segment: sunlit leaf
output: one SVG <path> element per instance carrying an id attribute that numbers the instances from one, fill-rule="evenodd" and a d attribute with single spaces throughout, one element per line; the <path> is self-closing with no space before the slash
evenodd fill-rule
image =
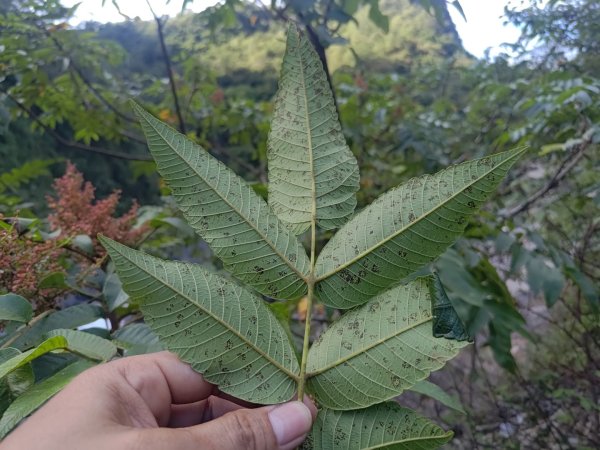
<path id="1" fill-rule="evenodd" d="M 0 379 L 2 378 L 11 372 L 28 363 L 38 357 L 46 353 L 59 349 L 66 349 L 68 344 L 67 340 L 61 336 L 56 336 L 50 338 L 43 342 L 37 347 L 26 352 L 15 355 L 1 364 L 0 365 Z"/>

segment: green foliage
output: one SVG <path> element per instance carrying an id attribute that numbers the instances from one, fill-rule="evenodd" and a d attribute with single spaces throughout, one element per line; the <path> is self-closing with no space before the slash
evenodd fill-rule
<path id="1" fill-rule="evenodd" d="M 339 411 L 327 409 L 321 410 L 311 432 L 302 448 L 323 450 L 336 449 L 359 449 L 382 448 L 397 450 L 424 449 L 435 449 L 448 442 L 453 436 L 453 432 L 447 432 L 418 415 L 413 411 L 400 407 L 396 402 L 387 402 L 357 411 Z"/>
<path id="2" fill-rule="evenodd" d="M 31 304 L 21 296 L 13 294 L 0 295 L 0 321 L 13 321 L 26 323 L 30 321 L 33 314 L 33 310 Z"/>
<path id="3" fill-rule="evenodd" d="M 421 439 L 432 449 L 447 441 L 450 436 L 409 412 L 385 439 L 372 434 L 361 436 L 363 426 L 353 427 L 356 417 L 373 424 L 381 414 L 404 414 L 404 410 L 382 402 L 417 384 L 452 358 L 465 343 L 467 336 L 437 278 L 429 277 L 392 287 L 440 255 L 463 232 L 467 219 L 497 186 L 524 149 L 519 149 L 455 166 L 437 174 L 414 179 L 380 197 L 343 226 L 316 259 L 317 226 L 328 229 L 341 225 L 354 206 L 356 163 L 341 139 L 333 105 L 319 57 L 305 35 L 292 26 L 289 31 L 284 66 L 269 145 L 269 164 L 274 162 L 275 188 L 270 191 L 268 206 L 243 180 L 193 142 L 133 104 L 158 167 L 189 224 L 209 243 L 234 276 L 267 296 L 290 300 L 306 293 L 308 307 L 301 360 L 298 365 L 291 343 L 274 315 L 250 289 L 190 264 L 164 261 L 126 247 L 106 238 L 101 238 L 131 299 L 139 303 L 150 326 L 168 349 L 176 353 L 224 391 L 239 398 L 260 403 L 284 402 L 297 391 L 300 400 L 307 391 L 324 407 L 314 429 L 315 439 L 333 440 L 339 437 L 338 430 L 326 425 L 329 415 L 341 424 L 341 433 L 350 435 L 355 427 L 360 435 L 350 438 L 354 449 L 390 444 L 402 448 L 401 439 Z M 318 299 L 340 298 L 330 304 L 343 307 L 360 306 L 333 323 L 309 349 L 312 303 Z M 285 220 L 296 233 L 310 228 L 310 257 L 284 224 Z M 292 194 L 292 184 L 299 198 L 297 207 L 281 196 Z M 337 283 L 326 297 L 322 287 L 332 277 Z M 321 177 L 321 173 L 338 169 L 337 177 Z M 340 236 L 353 248 L 344 251 Z M 355 413 L 334 412 L 348 409 L 361 409 Z"/>
<path id="4" fill-rule="evenodd" d="M 4 438 L 21 420 L 25 418 L 58 392 L 73 378 L 83 371 L 93 366 L 94 362 L 81 360 L 69 365 L 55 374 L 32 387 L 16 399 L 3 414 L 0 420 L 0 439 Z"/>

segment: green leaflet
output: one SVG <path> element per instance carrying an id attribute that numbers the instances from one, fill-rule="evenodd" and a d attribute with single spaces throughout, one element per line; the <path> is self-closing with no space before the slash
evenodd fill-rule
<path id="1" fill-rule="evenodd" d="M 459 399 L 449 394 L 437 385 L 426 380 L 422 380 L 410 388 L 411 391 L 427 396 L 441 403 L 447 407 L 463 414 L 467 414 Z"/>
<path id="2" fill-rule="evenodd" d="M 117 347 L 113 343 L 106 339 L 85 332 L 66 329 L 56 329 L 47 334 L 48 337 L 59 336 L 63 336 L 67 339 L 69 351 L 82 355 L 88 358 L 103 361 L 107 361 L 113 358 L 117 352 Z"/>
<path id="3" fill-rule="evenodd" d="M 219 386 L 222 391 L 241 399 L 261 404 L 279 403 L 290 399 L 295 391 L 299 366 L 291 346 L 281 325 L 260 299 L 235 283 L 205 271 L 201 267 L 187 263 L 167 262 L 131 249 L 104 237 L 99 237 L 113 260 L 126 292 L 140 303 L 145 319 L 169 350 L 177 354 L 203 375 L 206 380 Z"/>
<path id="4" fill-rule="evenodd" d="M 433 337 L 443 337 L 449 339 L 454 339 L 460 341 L 472 341 L 466 329 L 451 303 L 446 293 L 438 275 L 434 274 L 432 283 L 428 283 L 433 302 L 432 311 L 434 317 L 433 324 Z"/>
<path id="5" fill-rule="evenodd" d="M 7 409 L 14 399 L 20 395 L 34 383 L 35 377 L 32 368 L 30 364 L 25 364 L 10 373 L 4 378 L 0 380 L 0 417 L 6 409 Z M 5 362 L 22 353 L 18 349 L 8 347 L 0 349 L 0 364 Z"/>
<path id="6" fill-rule="evenodd" d="M 0 364 L 0 379 L 2 378 L 11 372 L 23 366 L 38 357 L 53 350 L 62 349 L 66 349 L 68 345 L 67 339 L 59 335 L 48 339 L 43 342 L 37 347 L 26 352 L 14 356 Z"/>
<path id="7" fill-rule="evenodd" d="M 431 371 L 438 370 L 467 343 L 454 340 L 435 338 L 432 333 L 433 321 L 430 286 L 433 282 L 432 276 L 416 280 L 406 285 L 395 287 L 379 295 L 361 307 L 347 313 L 320 336 L 310 349 L 307 368 L 307 386 L 319 403 L 328 408 L 346 410 L 366 407 L 395 397 L 429 375 Z"/>
<path id="8" fill-rule="evenodd" d="M 402 450 L 426 450 L 435 449 L 448 442 L 453 436 L 453 432 L 446 432 L 438 426 L 409 409 L 403 408 L 395 402 L 386 402 L 366 409 L 355 411 L 339 411 L 324 409 L 320 411 L 309 435 L 301 448 L 305 450 L 350 450 L 373 449 Z"/>
<path id="9" fill-rule="evenodd" d="M 104 315 L 102 308 L 98 305 L 86 304 L 79 304 L 53 313 L 37 321 L 17 339 L 10 345 L 21 350 L 28 349 L 41 343 L 44 339 L 47 333 L 55 329 L 74 328 L 91 323 Z"/>
<path id="10" fill-rule="evenodd" d="M 152 353 L 164 350 L 163 346 L 159 341 L 158 337 L 150 328 L 146 323 L 132 323 L 116 331 L 112 337 L 114 342 L 117 346 L 126 350 L 126 355 L 129 356 L 136 354 Z"/>
<path id="11" fill-rule="evenodd" d="M 23 419 L 32 413 L 49 399 L 63 388 L 72 378 L 86 369 L 92 367 L 95 363 L 85 360 L 81 360 L 68 366 L 52 376 L 33 386 L 15 400 L 4 413 L 0 420 L 0 439 L 2 439 Z"/>
<path id="12" fill-rule="evenodd" d="M 308 273 L 310 265 L 305 251 L 296 238 L 277 217 L 263 199 L 242 179 L 200 147 L 167 125 L 161 122 L 132 102 L 133 107 L 138 116 L 147 139 L 149 148 L 157 164 L 158 170 L 171 189 L 174 198 L 191 227 L 195 229 L 223 261 L 226 268 L 236 276 L 262 293 L 275 298 L 286 299 L 298 298 L 306 292 L 305 278 Z"/>
<path id="13" fill-rule="evenodd" d="M 414 178 L 382 195 L 348 222 L 327 244 L 319 256 L 316 267 L 317 282 L 316 291 L 319 298 L 327 305 L 339 308 L 349 308 L 362 304 L 394 283 L 409 275 L 438 257 L 461 235 L 469 218 L 496 188 L 516 160 L 524 153 L 525 149 L 521 148 L 449 167 L 435 174 Z"/>
<path id="14" fill-rule="evenodd" d="M 32 319 L 33 311 L 31 304 L 26 299 L 21 296 L 10 293 L 11 294 L 0 295 L 0 321 L 7 321 L 28 322 Z"/>
<path id="15" fill-rule="evenodd" d="M 336 108 L 326 76 L 319 58 L 308 39 L 294 24 L 288 27 L 286 50 L 281 71 L 279 89 L 276 97 L 268 144 L 269 190 L 269 203 L 278 216 L 294 233 L 299 234 L 310 227 L 313 216 L 321 228 L 332 229 L 341 226 L 354 211 L 356 204 L 355 194 L 359 187 L 359 173 L 357 161 L 347 145 L 338 120 Z"/>

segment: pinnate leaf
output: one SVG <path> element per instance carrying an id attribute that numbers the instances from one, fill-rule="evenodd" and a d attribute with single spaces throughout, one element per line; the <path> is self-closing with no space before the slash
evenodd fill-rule
<path id="1" fill-rule="evenodd" d="M 280 219 L 294 232 L 298 234 L 310 227 L 313 217 L 321 228 L 332 229 L 341 226 L 354 211 L 356 204 L 355 194 L 359 187 L 359 173 L 357 161 L 347 145 L 338 118 L 336 109 L 327 78 L 318 55 L 305 35 L 291 24 L 288 30 L 286 51 L 284 57 L 268 143 L 269 185 L 269 203 Z"/>
<path id="2" fill-rule="evenodd" d="M 438 426 L 409 409 L 403 408 L 395 402 L 387 402 L 356 411 L 339 411 L 327 409 L 322 409 L 319 413 L 310 434 L 301 448 L 305 450 L 350 450 L 373 449 L 404 450 L 426 450 L 435 449 L 448 442 L 453 436 L 453 432 L 446 432 Z"/>
<path id="3" fill-rule="evenodd" d="M 102 236 L 101 241 L 113 260 L 125 290 L 131 297 L 139 302 L 146 321 L 157 334 L 166 347 L 201 373 L 206 380 L 219 386 L 222 391 L 244 400 L 262 404 L 279 403 L 290 399 L 295 392 L 297 376 L 299 372 L 298 362 L 282 327 L 261 300 L 235 283 L 205 271 L 199 266 L 185 263 L 165 261 L 128 248 Z"/>
<path id="4" fill-rule="evenodd" d="M 421 380 L 427 378 L 432 371 L 440 369 L 450 359 L 454 357 L 466 342 L 434 337 L 431 292 L 432 277 L 423 277 L 408 284 L 393 288 L 379 295 L 361 307 L 344 315 L 319 337 L 309 351 L 307 367 L 308 375 L 307 387 L 314 394 L 318 402 L 327 408 L 345 410 L 363 408 L 395 397 Z"/>
<path id="5" fill-rule="evenodd" d="M 151 152 L 157 164 L 158 170 L 171 189 L 173 197 L 191 227 L 195 229 L 223 261 L 227 269 L 240 279 L 264 294 L 276 298 L 288 299 L 301 297 L 306 291 L 305 278 L 309 270 L 309 260 L 302 245 L 277 217 L 264 200 L 241 178 L 199 146 L 154 117 L 132 101 L 133 107 L 139 118 Z"/>
<path id="6" fill-rule="evenodd" d="M 509 169 L 525 150 L 521 148 L 452 166 L 435 174 L 414 178 L 382 195 L 348 222 L 327 244 L 319 256 L 316 267 L 317 282 L 316 293 L 325 304 L 339 308 L 350 308 L 364 303 L 393 284 L 431 262 L 447 249 L 463 232 L 468 220 L 496 188 Z"/>

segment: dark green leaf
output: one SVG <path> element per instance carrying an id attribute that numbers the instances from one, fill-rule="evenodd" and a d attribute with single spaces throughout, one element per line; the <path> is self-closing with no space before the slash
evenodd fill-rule
<path id="1" fill-rule="evenodd" d="M 0 321 L 7 321 L 28 322 L 32 319 L 33 311 L 31 304 L 24 298 L 15 294 L 7 294 L 5 295 L 0 295 Z"/>
<path id="2" fill-rule="evenodd" d="M 472 338 L 469 336 L 467 331 L 460 318 L 457 314 L 452 304 L 445 291 L 438 275 L 434 273 L 433 282 L 429 284 L 430 292 L 432 298 L 433 328 L 433 336 L 462 341 L 467 341 L 472 342 Z"/>
<path id="3" fill-rule="evenodd" d="M 41 406 L 50 398 L 58 392 L 74 377 L 88 368 L 92 367 L 95 363 L 85 360 L 81 360 L 68 366 L 49 378 L 33 386 L 14 401 L 4 413 L 0 421 L 0 439 L 4 438 L 21 420 L 28 416 Z"/>

